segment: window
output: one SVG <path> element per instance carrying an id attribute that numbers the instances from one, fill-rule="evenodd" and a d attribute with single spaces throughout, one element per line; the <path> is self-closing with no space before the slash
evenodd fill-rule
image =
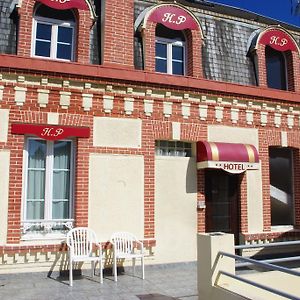
<path id="1" fill-rule="evenodd" d="M 269 46 L 266 46 L 265 53 L 266 59 L 267 79 L 267 83 L 268 87 L 277 89 L 286 90 L 287 90 L 287 76 L 286 59 L 284 53 L 279 51 L 275 50 Z"/>
<path id="2" fill-rule="evenodd" d="M 33 45 L 32 54 L 33 56 L 44 57 L 55 59 L 67 60 L 69 61 L 74 60 L 74 43 L 75 21 L 72 11 L 63 11 L 52 9 L 41 4 L 37 9 L 35 15 L 33 25 L 34 25 L 33 36 Z"/>
<path id="3" fill-rule="evenodd" d="M 271 226 L 279 226 L 294 225 L 294 210 L 293 187 L 293 155 L 292 150 L 288 148 L 274 147 L 270 147 L 269 150 L 270 178 L 270 186 L 271 208 Z"/>
<path id="4" fill-rule="evenodd" d="M 172 74 L 181 75 L 185 75 L 185 40 L 184 36 L 181 31 L 171 30 L 160 24 L 158 24 L 156 30 L 156 37 L 155 58 L 156 62 L 155 63 L 156 71 L 158 72 Z"/>
<path id="5" fill-rule="evenodd" d="M 28 138 L 25 151 L 26 163 L 24 202 L 24 217 L 25 229 L 41 230 L 42 227 L 50 229 L 60 229 L 61 225 L 65 225 L 62 221 L 70 220 L 72 216 L 73 180 L 73 142 L 69 140 L 49 141 L 33 138 Z M 56 220 L 60 222 L 52 222 Z"/>
<path id="6" fill-rule="evenodd" d="M 167 156 L 190 157 L 192 156 L 192 144 L 190 143 L 178 141 L 156 141 L 155 143 L 155 147 L 156 155 Z"/>

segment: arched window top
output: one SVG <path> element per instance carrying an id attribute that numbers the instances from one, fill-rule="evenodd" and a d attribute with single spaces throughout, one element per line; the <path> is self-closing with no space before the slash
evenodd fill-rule
<path id="1" fill-rule="evenodd" d="M 35 12 L 35 17 L 51 18 L 54 19 L 65 21 L 75 22 L 76 20 L 74 14 L 72 10 L 60 10 L 54 9 L 50 7 L 44 6 L 46 5 L 40 4 L 42 5 L 38 5 Z"/>
<path id="2" fill-rule="evenodd" d="M 263 45 L 268 46 L 276 50 L 281 52 L 288 51 L 295 51 L 300 53 L 298 45 L 292 36 L 287 31 L 280 27 L 276 27 L 272 26 L 265 29 L 256 31 L 250 36 L 248 44 L 248 53 L 252 52 L 257 49 L 259 45 Z"/>
<path id="3" fill-rule="evenodd" d="M 166 27 L 162 24 L 157 24 L 155 33 L 156 37 L 164 38 L 167 39 L 171 39 L 181 41 L 185 41 L 185 37 L 182 31 L 177 30 L 173 30 Z"/>
<path id="4" fill-rule="evenodd" d="M 164 25 L 166 27 L 173 30 L 177 30 L 181 31 L 187 29 L 200 31 L 201 37 L 203 38 L 202 30 L 199 22 L 197 18 L 188 10 L 184 7 L 180 5 L 176 4 L 159 4 L 161 5 L 156 5 L 148 8 L 141 13 L 137 19 L 135 23 L 135 30 L 146 28 L 148 22 L 152 22 Z"/>
<path id="5" fill-rule="evenodd" d="M 283 90 L 287 90 L 287 70 L 285 53 L 274 49 L 271 47 L 267 45 L 265 51 L 266 66 L 267 76 L 267 83 L 268 87 Z"/>

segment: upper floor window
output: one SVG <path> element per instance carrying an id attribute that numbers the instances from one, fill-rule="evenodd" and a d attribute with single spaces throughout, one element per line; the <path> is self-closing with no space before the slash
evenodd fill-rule
<path id="1" fill-rule="evenodd" d="M 55 59 L 67 60 L 69 61 L 74 60 L 75 29 L 75 18 L 71 10 L 56 10 L 43 5 L 39 5 L 35 13 L 33 25 L 33 35 L 32 54 L 33 56 L 44 57 Z"/>
<path id="2" fill-rule="evenodd" d="M 274 49 L 269 46 L 266 46 L 265 51 L 266 62 L 267 78 L 267 83 L 268 87 L 283 90 L 287 90 L 287 72 L 286 59 L 284 53 L 285 52 L 278 51 Z"/>
<path id="3" fill-rule="evenodd" d="M 161 24 L 158 24 L 156 30 L 156 36 L 155 59 L 155 68 L 157 72 L 172 74 L 181 75 L 185 75 L 185 57 L 186 53 L 185 44 L 185 38 L 182 32 L 174 30 L 169 29 Z"/>

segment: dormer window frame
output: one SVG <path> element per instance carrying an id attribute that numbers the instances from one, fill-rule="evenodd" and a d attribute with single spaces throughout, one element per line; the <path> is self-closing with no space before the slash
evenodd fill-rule
<path id="1" fill-rule="evenodd" d="M 39 16 L 34 16 L 33 20 L 32 41 L 32 45 L 31 56 L 34 57 L 53 60 L 66 61 L 75 61 L 76 38 L 75 40 L 76 28 L 76 22 L 54 19 L 56 18 L 47 18 Z M 36 45 L 38 40 L 41 41 L 45 41 L 50 43 L 50 56 L 36 55 Z M 37 29 L 39 24 L 43 24 L 46 25 L 51 26 L 51 38 L 43 40 L 37 38 Z M 58 40 L 59 28 L 68 28 L 72 29 L 71 43 L 65 43 Z M 58 44 L 67 45 L 71 44 L 70 59 L 61 58 L 57 57 L 58 53 L 57 48 L 58 50 Z"/>
<path id="2" fill-rule="evenodd" d="M 165 44 L 167 49 L 166 50 L 166 57 L 155 55 L 155 65 L 156 72 L 170 74 L 170 75 L 174 75 L 185 76 L 187 72 L 186 70 L 187 54 L 186 47 L 186 43 L 187 42 L 176 39 L 169 39 L 157 36 L 156 35 L 155 47 L 156 49 L 157 44 Z M 183 50 L 182 60 L 174 59 L 173 56 L 173 47 L 181 47 Z M 166 72 L 163 72 L 157 71 L 157 60 L 166 60 L 167 64 Z M 183 64 L 183 72 L 182 74 L 174 73 L 173 66 L 174 61 L 174 63 L 179 62 Z"/>

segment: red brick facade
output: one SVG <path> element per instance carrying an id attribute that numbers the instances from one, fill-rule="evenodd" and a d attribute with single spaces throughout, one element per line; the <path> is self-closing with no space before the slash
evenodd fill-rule
<path id="1" fill-rule="evenodd" d="M 257 129 L 259 144 L 258 148 L 261 164 L 263 200 L 263 232 L 249 234 L 248 221 L 247 179 L 245 174 L 240 174 L 240 203 L 239 208 L 240 232 L 246 241 L 252 241 L 299 236 L 300 222 L 300 186 L 299 149 L 300 145 L 299 132 L 300 125 L 298 112 L 300 108 L 299 97 L 299 53 L 290 51 L 287 55 L 289 91 L 272 90 L 267 88 L 265 57 L 265 45 L 259 45 L 257 49 L 259 86 L 248 86 L 203 79 L 202 51 L 203 39 L 201 30 L 186 30 L 188 59 L 187 64 L 187 76 L 182 77 L 155 73 L 155 29 L 157 24 L 149 21 L 142 32 L 145 53 L 144 70 L 134 70 L 133 31 L 134 17 L 133 0 L 113 1 L 105 1 L 104 31 L 102 50 L 102 65 L 90 65 L 90 47 L 89 43 L 90 31 L 94 21 L 90 11 L 78 10 L 78 44 L 75 62 L 61 62 L 31 58 L 31 32 L 35 1 L 31 0 L 23 0 L 18 12 L 20 16 L 18 55 L 1 55 L 0 66 L 2 77 L 1 83 L 4 87 L 0 108 L 9 110 L 8 137 L 7 142 L 0 142 L 0 150 L 10 150 L 10 158 L 7 245 L 0 246 L 2 253 L 34 251 L 36 247 L 44 252 L 61 250 L 59 246 L 50 244 L 45 246 L 25 246 L 19 245 L 21 241 L 23 162 L 24 136 L 11 133 L 11 123 L 47 124 L 47 113 L 59 113 L 58 124 L 72 126 L 88 126 L 92 135 L 88 138 L 78 138 L 76 142 L 75 207 L 75 226 L 88 226 L 89 190 L 89 157 L 91 153 L 141 155 L 144 159 L 144 239 L 155 239 L 155 140 L 172 140 L 172 122 L 179 122 L 181 126 L 180 140 L 193 143 L 208 139 L 208 126 L 217 124 L 225 126 Z M 269 146 L 282 146 L 282 132 L 287 133 L 287 146 L 294 149 L 294 180 L 295 222 L 294 230 L 290 232 L 272 232 L 271 215 L 269 165 Z M 142 147 L 137 149 L 127 148 L 93 147 L 93 117 L 133 118 L 142 120 Z M 205 201 L 205 185 L 204 170 L 197 170 L 197 202 Z M 207 219 L 205 208 L 197 208 L 197 232 L 205 232 Z M 38 104 L 38 89 L 49 89 L 49 100 L 45 107 Z M 124 107 L 124 97 L 134 97 L 134 107 L 131 115 L 126 115 Z M 22 87 L 26 89 L 26 100 L 20 104 L 15 97 L 15 87 Z M 66 108 L 62 107 L 60 100 L 60 91 L 70 92 L 70 105 Z M 103 95 L 114 97 L 112 111 L 104 112 Z M 93 94 L 93 104 L 91 109 L 84 109 L 82 94 Z M 163 114 L 164 102 L 172 102 L 172 114 L 168 118 Z M 145 100 L 153 100 L 153 111 L 147 115 L 144 110 Z M 201 105 L 207 105 L 207 116 L 201 119 L 199 111 Z M 223 117 L 220 122 L 216 117 L 216 107 L 223 107 Z M 238 109 L 238 119 L 233 123 L 232 108 Z M 189 107 L 189 115 L 183 115 L 183 103 Z M 252 110 L 253 122 L 247 119 L 248 110 Z M 267 122 L 262 122 L 262 113 L 267 114 Z M 156 97 L 152 96 L 152 91 L 156 91 Z M 46 77 L 47 83 L 41 84 Z"/>

